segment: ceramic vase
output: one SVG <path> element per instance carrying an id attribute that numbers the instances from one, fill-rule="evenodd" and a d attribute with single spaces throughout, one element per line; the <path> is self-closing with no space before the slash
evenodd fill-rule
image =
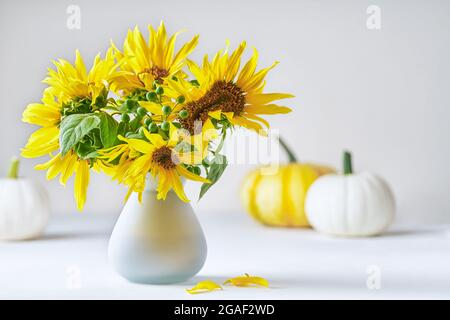
<path id="1" fill-rule="evenodd" d="M 166 200 L 157 200 L 155 187 L 155 183 L 150 183 L 150 187 L 143 193 L 142 203 L 139 202 L 137 194 L 132 194 L 123 209 L 116 223 L 109 242 L 108 251 L 109 260 L 116 272 L 131 282 L 146 284 L 168 284 L 182 282 L 192 277 L 198 273 L 204 264 L 207 253 L 207 247 L 204 233 L 190 204 L 182 201 L 172 192 L 168 193 Z"/>

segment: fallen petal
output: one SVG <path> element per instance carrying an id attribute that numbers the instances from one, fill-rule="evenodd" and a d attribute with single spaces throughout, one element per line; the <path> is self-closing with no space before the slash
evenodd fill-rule
<path id="1" fill-rule="evenodd" d="M 223 283 L 226 284 L 230 284 L 239 287 L 245 287 L 256 286 L 267 287 L 269 286 L 269 282 L 265 279 L 261 277 L 253 276 L 251 276 L 247 274 L 243 275 L 245 276 L 241 276 L 229 279 Z"/>
<path id="2" fill-rule="evenodd" d="M 198 283 L 197 285 L 190 289 L 186 289 L 187 292 L 191 294 L 196 294 L 214 291 L 215 290 L 222 290 L 222 287 L 213 281 L 209 280 L 205 280 Z"/>

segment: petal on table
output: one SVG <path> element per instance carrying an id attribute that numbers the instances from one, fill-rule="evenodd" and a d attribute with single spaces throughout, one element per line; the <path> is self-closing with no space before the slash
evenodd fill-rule
<path id="1" fill-rule="evenodd" d="M 223 283 L 226 284 L 230 284 L 239 287 L 245 287 L 256 286 L 267 287 L 269 286 L 269 282 L 265 279 L 261 277 L 253 276 L 251 276 L 247 274 L 243 275 L 245 276 L 240 276 L 233 278 L 229 279 Z"/>
<path id="2" fill-rule="evenodd" d="M 214 291 L 217 290 L 222 290 L 222 287 L 213 281 L 209 280 L 205 280 L 198 283 L 197 285 L 190 289 L 186 289 L 187 292 L 191 294 L 196 294 Z"/>

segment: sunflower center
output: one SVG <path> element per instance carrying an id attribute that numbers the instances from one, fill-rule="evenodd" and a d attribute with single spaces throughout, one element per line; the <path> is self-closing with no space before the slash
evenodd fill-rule
<path id="1" fill-rule="evenodd" d="M 167 77 L 169 74 L 168 70 L 164 69 L 165 68 L 160 68 L 156 66 L 151 67 L 149 74 L 150 72 L 156 80 L 160 81 Z"/>
<path id="2" fill-rule="evenodd" d="M 235 84 L 231 82 L 217 81 L 212 86 L 206 93 L 204 96 L 197 100 L 186 104 L 185 109 L 188 111 L 189 115 L 186 119 L 181 119 L 180 121 L 183 127 L 193 133 L 195 130 L 195 125 L 197 121 L 203 123 L 207 120 L 209 112 L 219 110 L 219 109 L 223 112 L 232 112 L 235 114 L 241 114 L 245 107 L 246 102 L 244 92 Z"/>
<path id="3" fill-rule="evenodd" d="M 152 161 L 158 165 L 166 169 L 171 169 L 175 168 L 177 164 L 173 161 L 175 160 L 173 156 L 172 151 L 169 147 L 165 146 L 164 146 L 155 150 L 152 155 Z"/>

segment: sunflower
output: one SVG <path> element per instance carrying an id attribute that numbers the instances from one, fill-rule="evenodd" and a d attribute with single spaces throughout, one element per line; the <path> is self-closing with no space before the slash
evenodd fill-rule
<path id="1" fill-rule="evenodd" d="M 120 64 L 121 71 L 116 74 L 112 79 L 113 89 L 116 92 L 121 91 L 126 95 L 137 89 L 142 89 L 151 90 L 153 84 L 155 80 L 162 82 L 167 78 L 175 76 L 182 76 L 181 70 L 186 61 L 186 57 L 194 50 L 198 42 L 198 35 L 193 37 L 190 41 L 184 44 L 179 51 L 175 54 L 175 43 L 179 32 L 175 33 L 169 39 L 163 21 L 156 31 L 151 25 L 148 26 L 150 37 L 148 42 L 145 41 L 144 37 L 137 26 L 133 30 L 129 30 L 123 45 L 123 53 L 113 44 L 115 55 Z"/>
<path id="2" fill-rule="evenodd" d="M 74 65 L 63 59 L 54 62 L 56 70 L 50 69 L 47 77 L 43 82 L 50 86 L 44 90 L 42 102 L 29 104 L 23 114 L 22 121 L 42 127 L 32 133 L 26 145 L 22 150 L 22 157 L 33 158 L 50 155 L 50 161 L 35 167 L 40 170 L 48 170 L 47 179 L 53 179 L 60 173 L 60 183 L 65 185 L 68 179 L 74 174 L 76 175 L 74 189 L 74 194 L 78 209 L 82 209 L 86 200 L 86 194 L 89 178 L 90 161 L 81 159 L 73 150 L 64 155 L 60 153 L 55 154 L 60 148 L 60 130 L 59 126 L 65 115 L 79 112 L 86 113 L 100 108 L 105 105 L 108 91 L 108 85 L 107 81 L 117 67 L 114 60 L 112 50 L 108 51 L 105 59 L 101 59 L 100 55 L 96 56 L 91 71 L 87 71 L 81 55 L 77 49 Z"/>
<path id="3" fill-rule="evenodd" d="M 171 189 L 175 192 L 182 201 L 189 202 L 182 185 L 181 177 L 191 180 L 206 183 L 210 181 L 190 171 L 184 166 L 201 163 L 203 159 L 203 153 L 194 151 L 183 152 L 177 149 L 177 147 L 180 137 L 175 126 L 171 125 L 168 140 L 164 140 L 162 136 L 158 134 L 151 134 L 144 129 L 144 134 L 148 142 L 140 139 L 129 139 L 119 136 L 119 139 L 126 143 L 100 152 L 103 158 L 110 162 L 120 157 L 115 176 L 119 181 L 129 186 L 128 198 L 131 192 L 139 192 L 140 199 L 145 188 L 145 180 L 148 172 L 158 180 L 157 195 L 157 199 L 164 200 Z M 133 156 L 129 157 L 130 152 L 139 153 L 138 157 Z"/>
<path id="4" fill-rule="evenodd" d="M 118 66 L 115 62 L 112 48 L 107 51 L 105 59 L 101 59 L 100 53 L 95 57 L 93 65 L 91 69 L 88 73 L 81 55 L 77 49 L 76 54 L 75 65 L 63 59 L 53 62 L 57 70 L 49 69 L 47 78 L 45 78 L 43 82 L 49 85 L 50 89 L 57 98 L 60 103 L 64 104 L 85 98 L 93 105 L 97 102 L 97 98 L 105 93 L 107 89 L 108 83 L 107 83 L 114 74 Z"/>
<path id="5" fill-rule="evenodd" d="M 235 51 L 229 54 L 227 50 L 218 52 L 210 63 L 206 55 L 201 66 L 191 61 L 187 61 L 189 69 L 199 84 L 193 86 L 191 82 L 180 80 L 176 81 L 168 80 L 169 91 L 167 89 L 169 95 L 174 97 L 182 94 L 186 99 L 184 107 L 189 113 L 188 119 L 179 119 L 184 128 L 194 132 L 195 122 L 199 121 L 203 124 L 212 118 L 217 120 L 226 119 L 232 124 L 248 128 L 264 134 L 263 126 L 269 128 L 269 123 L 259 115 L 280 114 L 289 113 L 292 109 L 272 103 L 276 100 L 295 97 L 286 93 L 263 93 L 265 78 L 269 71 L 275 67 L 277 63 L 273 64 L 269 67 L 256 71 L 258 56 L 256 48 L 252 56 L 244 66 L 240 68 L 242 55 L 247 44 L 243 41 Z"/>

